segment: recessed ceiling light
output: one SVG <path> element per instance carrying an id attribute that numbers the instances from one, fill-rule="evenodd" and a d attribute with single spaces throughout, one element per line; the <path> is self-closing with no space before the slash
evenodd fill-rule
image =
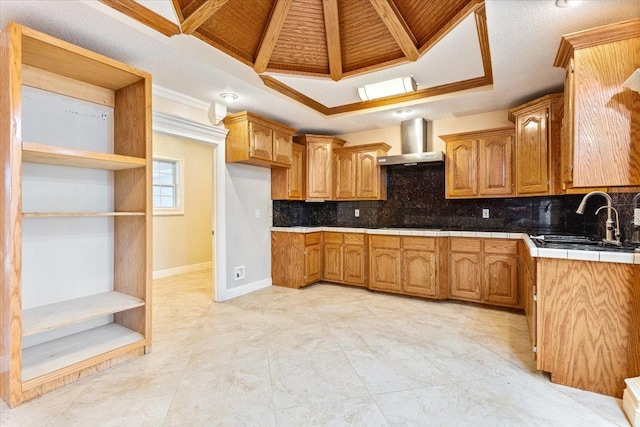
<path id="1" fill-rule="evenodd" d="M 411 109 L 407 108 L 405 109 L 401 109 L 396 111 L 395 114 L 402 116 L 406 116 L 412 113 L 414 111 Z"/>
<path id="2" fill-rule="evenodd" d="M 568 7 L 570 6 L 574 6 L 582 2 L 582 0 L 556 0 L 556 6 L 562 8 Z"/>
<path id="3" fill-rule="evenodd" d="M 219 96 L 226 101 L 232 102 L 238 99 L 238 97 L 236 94 L 232 93 L 221 93 Z"/>

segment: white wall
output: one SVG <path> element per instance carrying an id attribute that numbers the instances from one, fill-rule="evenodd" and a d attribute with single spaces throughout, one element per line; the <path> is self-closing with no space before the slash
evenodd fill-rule
<path id="1" fill-rule="evenodd" d="M 507 118 L 507 109 L 497 111 L 472 115 L 436 120 L 432 121 L 429 130 L 433 144 L 432 151 L 445 150 L 445 143 L 438 136 L 442 135 L 509 126 L 514 126 Z M 384 142 L 392 146 L 388 155 L 401 154 L 401 146 L 400 123 L 397 126 L 353 133 L 338 135 L 338 137 L 347 140 L 346 146 L 361 145 L 371 143 Z"/>
<path id="2" fill-rule="evenodd" d="M 271 245 L 270 234 L 271 218 L 269 214 L 270 198 L 270 169 L 240 164 L 226 164 L 226 180 L 227 256 L 227 289 L 237 289 L 243 287 L 248 290 L 271 285 Z M 234 272 L 235 266 L 245 266 L 245 279 L 235 280 Z M 260 216 L 256 219 L 256 210 L 260 210 Z M 235 296 L 233 291 L 230 296 Z"/>

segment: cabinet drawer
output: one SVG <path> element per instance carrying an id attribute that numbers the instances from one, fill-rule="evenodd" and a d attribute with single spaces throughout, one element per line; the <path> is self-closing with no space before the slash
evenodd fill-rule
<path id="1" fill-rule="evenodd" d="M 451 252 L 458 252 L 481 253 L 481 239 L 471 238 L 450 238 L 450 246 Z"/>
<path id="2" fill-rule="evenodd" d="M 484 253 L 501 254 L 517 254 L 517 248 L 518 240 L 491 239 L 484 239 Z"/>
<path id="3" fill-rule="evenodd" d="M 321 239 L 320 238 L 320 232 L 315 232 L 317 233 L 313 233 L 305 234 L 305 246 L 313 245 L 315 244 L 319 244 Z"/>
<path id="4" fill-rule="evenodd" d="M 385 248 L 400 249 L 400 236 L 386 236 L 374 235 L 370 237 L 371 241 L 371 246 L 375 248 Z"/>
<path id="5" fill-rule="evenodd" d="M 411 249 L 431 251 L 435 251 L 436 245 L 436 238 L 420 237 L 403 237 L 403 249 Z"/>
<path id="6" fill-rule="evenodd" d="M 342 233 L 330 232 L 324 232 L 324 243 L 342 244 L 343 240 L 343 235 Z"/>
<path id="7" fill-rule="evenodd" d="M 345 233 L 344 236 L 344 243 L 347 245 L 364 245 L 365 243 L 365 238 L 364 234 L 350 233 Z"/>

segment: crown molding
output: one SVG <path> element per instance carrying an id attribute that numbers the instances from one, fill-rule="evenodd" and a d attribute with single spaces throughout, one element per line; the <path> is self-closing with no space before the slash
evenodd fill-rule
<path id="1" fill-rule="evenodd" d="M 222 127 L 214 126 L 209 125 L 182 118 L 177 116 L 160 112 L 154 111 L 152 120 L 153 132 L 183 137 L 201 142 L 217 145 L 222 144 L 225 140 L 228 130 Z"/>
<path id="2" fill-rule="evenodd" d="M 153 84 L 152 87 L 152 94 L 181 104 L 187 106 L 208 112 L 210 104 L 206 102 L 160 86 Z"/>

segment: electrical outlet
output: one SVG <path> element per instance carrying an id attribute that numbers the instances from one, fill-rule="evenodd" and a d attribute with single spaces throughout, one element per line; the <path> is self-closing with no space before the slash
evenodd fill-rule
<path id="1" fill-rule="evenodd" d="M 489 210 L 490 209 L 484 209 L 483 207 L 482 212 L 482 218 L 486 219 L 490 217 Z"/>
<path id="2" fill-rule="evenodd" d="M 360 215 L 360 211 L 359 209 L 355 209 L 355 216 L 357 219 Z"/>
<path id="3" fill-rule="evenodd" d="M 243 266 L 239 266 L 235 267 L 235 276 L 234 274 L 235 280 L 240 280 L 245 278 L 245 267 Z"/>
<path id="4" fill-rule="evenodd" d="M 260 218 L 260 209 L 255 209 L 255 216 L 256 218 Z"/>

